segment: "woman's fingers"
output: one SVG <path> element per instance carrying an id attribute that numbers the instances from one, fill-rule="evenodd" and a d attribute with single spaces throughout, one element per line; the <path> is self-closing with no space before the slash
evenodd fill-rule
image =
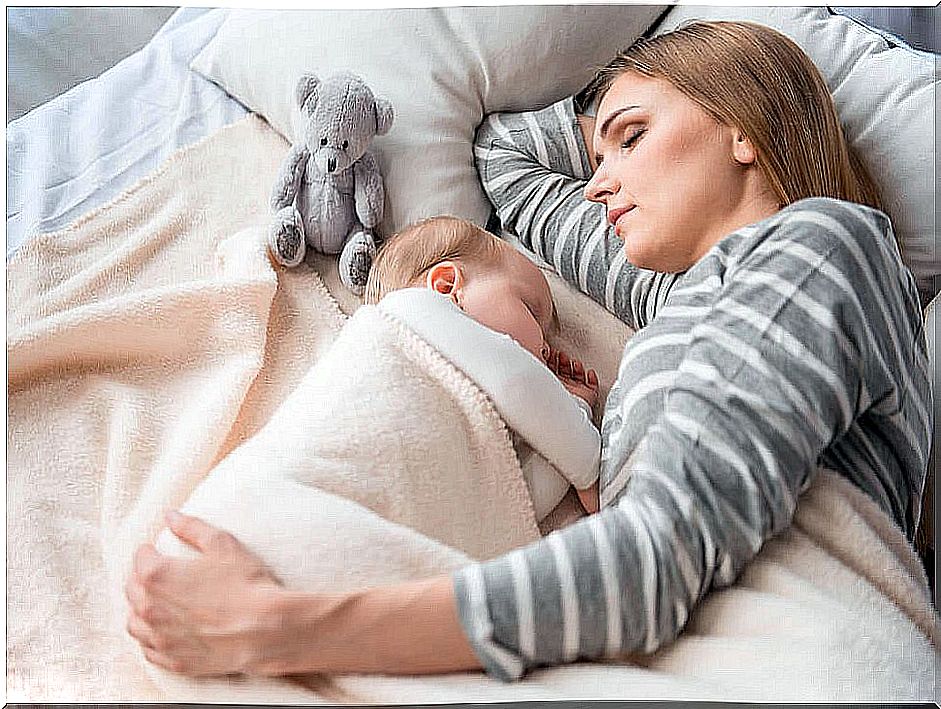
<path id="1" fill-rule="evenodd" d="M 145 602 L 145 594 L 135 571 L 131 575 L 125 585 L 125 595 L 128 601 L 129 606 L 134 613 L 140 614 Z"/>
<path id="2" fill-rule="evenodd" d="M 171 510 L 166 512 L 165 518 L 170 529 L 177 537 L 190 546 L 201 552 L 206 553 L 213 549 L 221 551 L 231 546 L 228 534 L 196 517 Z"/>
<path id="3" fill-rule="evenodd" d="M 131 613 L 128 618 L 126 629 L 129 635 L 135 639 L 142 647 L 153 649 L 157 643 L 155 634 L 151 627 L 147 624 L 135 613 Z"/>
<path id="4" fill-rule="evenodd" d="M 185 673 L 189 667 L 184 662 L 166 655 L 150 647 L 143 646 L 143 652 L 146 659 L 153 664 L 175 673 Z"/>
<path id="5" fill-rule="evenodd" d="M 146 543 L 139 546 L 135 553 L 133 565 L 133 573 L 143 582 L 153 582 L 159 579 L 162 567 L 162 557 L 152 544 Z"/>

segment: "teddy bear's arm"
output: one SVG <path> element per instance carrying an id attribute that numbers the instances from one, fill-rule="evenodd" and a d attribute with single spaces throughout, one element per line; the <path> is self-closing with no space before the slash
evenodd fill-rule
<path id="1" fill-rule="evenodd" d="M 373 229 L 378 225 L 382 218 L 384 203 L 384 190 L 377 158 L 372 153 L 367 151 L 354 166 L 355 188 L 355 201 L 357 216 L 361 224 L 368 229 Z"/>
<path id="2" fill-rule="evenodd" d="M 310 155 L 306 145 L 294 145 L 282 164 L 271 193 L 270 204 L 272 210 L 276 212 L 285 207 L 293 204 L 296 195 Z"/>

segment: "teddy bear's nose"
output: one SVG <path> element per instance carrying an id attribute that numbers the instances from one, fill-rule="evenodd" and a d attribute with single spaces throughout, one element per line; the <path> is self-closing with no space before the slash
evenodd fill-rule
<path id="1" fill-rule="evenodd" d="M 328 158 L 327 169 L 329 173 L 335 171 L 337 164 L 337 158 Z"/>

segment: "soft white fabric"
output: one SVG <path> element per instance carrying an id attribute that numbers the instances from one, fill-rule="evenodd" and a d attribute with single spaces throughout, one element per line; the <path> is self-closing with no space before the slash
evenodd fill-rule
<path id="1" fill-rule="evenodd" d="M 408 288 L 388 293 L 379 304 L 380 309 L 399 318 L 421 337 L 431 344 L 486 392 L 509 427 L 546 458 L 564 479 L 579 489 L 585 489 L 597 480 L 600 455 L 600 435 L 575 397 L 569 394 L 547 367 L 508 336 L 488 329 L 465 315 L 450 299 L 427 288 Z M 563 498 L 564 488 L 553 505 L 536 516 L 541 519 Z"/>
<path id="2" fill-rule="evenodd" d="M 232 11 L 213 40 L 193 62 L 193 68 L 212 79 L 249 108 L 261 114 L 284 136 L 296 135 L 294 89 L 298 77 L 309 70 L 323 76 L 346 68 L 360 75 L 375 92 L 391 100 L 396 114 L 391 132 L 375 141 L 387 194 L 384 227 L 387 234 L 419 218 L 449 213 L 484 225 L 491 208 L 477 180 L 471 146 L 476 129 L 486 113 L 545 105 L 578 91 L 617 48 L 630 43 L 662 12 L 662 6 L 558 6 L 463 7 L 352 11 Z"/>
<path id="3" fill-rule="evenodd" d="M 530 494 L 537 522 L 542 525 L 552 511 L 557 508 L 566 496 L 571 487 L 570 483 L 542 456 L 533 448 L 518 436 L 513 435 L 512 439 L 523 476 Z"/>
<path id="4" fill-rule="evenodd" d="M 148 45 L 98 77 L 81 84 L 7 125 L 7 168 L 6 257 L 8 261 L 22 243 L 36 234 L 63 228 L 83 214 L 108 202 L 153 170 L 177 150 L 244 116 L 247 110 L 213 84 L 189 69 L 190 60 L 203 48 L 221 24 L 227 11 L 184 7 L 176 12 Z"/>
<path id="5" fill-rule="evenodd" d="M 489 559 L 540 537 L 522 475 L 504 423 L 486 394 L 436 350 L 397 319 L 375 306 L 363 306 L 347 321 L 329 349 L 322 354 L 260 432 L 236 449 L 212 470 L 181 509 L 230 530 L 275 565 L 276 574 L 288 585 L 322 590 L 396 581 L 415 573 L 415 549 L 438 544 L 457 550 L 471 559 Z M 324 533 L 312 534 L 306 527 L 314 516 L 319 526 L 338 506 L 345 511 L 330 523 L 329 543 L 338 566 L 329 565 L 323 558 Z M 384 554 L 383 578 L 362 576 L 357 570 L 357 558 Z M 244 503 L 262 496 L 271 497 L 271 509 Z M 486 500 L 487 520 L 471 500 Z M 370 528 L 387 531 L 372 538 L 361 530 Z M 358 505 L 364 512 L 355 515 L 348 509 Z M 402 550 L 400 563 L 392 549 Z M 484 521 L 489 533 L 480 533 Z M 328 302 L 313 303 L 322 309 Z"/>
<path id="6" fill-rule="evenodd" d="M 773 27 L 793 39 L 818 66 L 830 89 L 846 135 L 875 179 L 902 246 L 903 258 L 915 275 L 924 306 L 941 288 L 941 254 L 936 227 L 937 201 L 935 126 L 937 111 L 937 56 L 892 45 L 879 33 L 823 7 L 723 7 L 682 5 L 673 7 L 656 29 L 658 35 L 694 19 L 755 21 Z"/>
<path id="7" fill-rule="evenodd" d="M 313 334 L 339 327 L 336 313 L 323 309 L 310 321 L 292 305 L 303 297 L 290 286 L 310 287 L 292 273 L 279 282 L 260 245 L 239 231 L 267 216 L 267 183 L 275 175 L 286 146 L 256 116 L 222 130 L 215 139 L 186 149 L 109 204 L 90 213 L 63 230 L 29 239 L 7 265 L 8 531 L 15 543 L 8 551 L 7 698 L 11 701 L 159 700 L 125 631 L 123 587 L 135 546 L 157 532 L 161 507 L 180 505 L 218 459 L 257 428 L 294 384 L 321 348 Z M 274 364 L 280 375 L 266 380 L 259 372 Z M 280 337 L 279 324 L 290 321 L 291 337 Z"/>

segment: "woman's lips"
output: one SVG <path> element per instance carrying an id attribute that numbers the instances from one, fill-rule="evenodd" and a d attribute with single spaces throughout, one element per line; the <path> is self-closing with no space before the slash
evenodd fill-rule
<path id="1" fill-rule="evenodd" d="M 629 207 L 612 210 L 608 213 L 608 218 L 610 223 L 615 226 L 615 233 L 620 237 L 620 223 L 623 217 L 633 211 L 636 205 L 633 205 Z"/>

